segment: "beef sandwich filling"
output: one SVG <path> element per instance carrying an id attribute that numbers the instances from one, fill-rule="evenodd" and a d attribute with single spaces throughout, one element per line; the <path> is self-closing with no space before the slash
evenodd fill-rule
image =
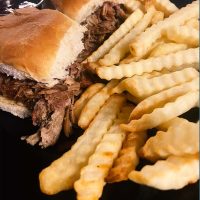
<path id="1" fill-rule="evenodd" d="M 59 137 L 62 127 L 64 116 L 67 120 L 68 127 L 67 128 L 69 133 L 74 122 L 73 111 L 73 105 L 76 98 L 81 93 L 83 89 L 92 83 L 92 77 L 88 75 L 81 65 L 81 62 L 84 60 L 104 42 L 126 19 L 126 11 L 123 5 L 114 3 L 107 1 L 85 20 L 82 24 L 88 28 L 84 35 L 83 41 L 85 49 L 79 54 L 76 62 L 69 66 L 67 70 L 69 70 L 69 76 L 64 81 L 60 81 L 58 84 L 51 88 L 47 88 L 44 84 L 29 80 L 17 80 L 4 74 L 0 73 L 0 95 L 22 103 L 30 109 L 32 113 L 32 120 L 34 125 L 39 127 L 38 131 L 33 135 L 24 137 L 29 144 L 34 145 L 38 143 L 43 148 L 45 148 L 55 144 L 55 143 Z"/>

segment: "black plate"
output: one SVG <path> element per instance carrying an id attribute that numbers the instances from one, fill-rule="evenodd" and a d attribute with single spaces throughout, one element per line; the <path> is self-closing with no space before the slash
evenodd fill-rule
<path id="1" fill-rule="evenodd" d="M 68 150 L 75 141 L 80 132 L 79 130 L 75 130 L 73 136 L 68 139 L 61 137 L 57 145 L 44 151 L 37 147 L 31 147 L 20 140 L 21 136 L 33 133 L 35 131 L 30 119 L 22 120 L 7 113 L 0 111 L 0 131 L 1 153 L 0 157 L 1 163 L 1 174 L 2 178 L 0 178 L 2 186 L 0 199 L 5 200 L 17 199 L 24 200 L 76 200 L 76 195 L 74 190 L 60 193 L 54 196 L 48 196 L 41 193 L 39 188 L 38 177 L 39 172 L 45 167 L 49 165 L 52 161 L 60 156 L 64 152 Z M 161 191 L 140 185 L 128 181 L 120 183 L 106 186 L 103 193 L 102 200 L 175 200 L 198 200 L 198 183 L 190 185 L 180 190 Z M 198 118 L 198 109 L 194 109 L 185 115 L 185 117 L 196 122 Z M 180 7 L 192 1 L 186 0 L 176 0 L 175 3 Z"/>

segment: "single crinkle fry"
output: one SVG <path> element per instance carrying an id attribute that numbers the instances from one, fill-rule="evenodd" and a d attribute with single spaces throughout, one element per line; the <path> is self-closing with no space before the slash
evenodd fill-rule
<path id="1" fill-rule="evenodd" d="M 157 57 L 163 55 L 174 53 L 182 50 L 185 50 L 189 47 L 185 44 L 169 43 L 163 43 L 159 45 L 154 48 L 151 52 L 149 56 L 150 57 Z"/>
<path id="2" fill-rule="evenodd" d="M 129 124 L 122 124 L 121 126 L 124 130 L 132 132 L 139 131 L 141 131 L 154 128 L 184 113 L 188 111 L 192 108 L 198 106 L 199 100 L 199 91 L 194 91 L 196 92 L 190 92 L 186 94 L 179 97 L 172 102 L 167 103 L 163 106 L 155 109 L 151 113 L 145 114 L 139 119 L 130 121 Z"/>
<path id="3" fill-rule="evenodd" d="M 185 25 L 196 29 L 197 30 L 199 30 L 199 22 L 198 18 L 193 18 L 189 20 L 185 23 Z"/>
<path id="4" fill-rule="evenodd" d="M 106 54 L 119 40 L 127 34 L 138 21 L 142 18 L 144 14 L 143 13 L 140 9 L 138 9 L 133 13 L 132 13 L 120 27 L 104 42 L 103 45 L 98 48 L 97 51 L 93 52 L 91 56 L 90 55 L 87 59 L 88 62 L 95 62 Z"/>
<path id="5" fill-rule="evenodd" d="M 164 90 L 181 84 L 190 81 L 199 76 L 199 75 L 198 71 L 193 68 L 187 68 L 180 71 L 178 71 L 151 78 L 147 78 L 140 76 L 134 76 L 121 81 L 117 86 L 112 89 L 112 93 L 122 93 L 123 91 L 127 91 L 134 96 L 143 99 L 152 95 L 160 92 Z"/>
<path id="6" fill-rule="evenodd" d="M 199 90 L 199 77 L 198 77 L 188 82 L 184 83 L 175 87 L 170 88 L 159 93 L 149 97 L 145 99 L 136 106 L 133 110 L 130 116 L 130 119 L 139 119 L 145 114 L 151 113 L 155 109 L 163 106 L 168 102 L 174 101 L 174 99 L 187 93 L 192 91 L 196 91 Z"/>
<path id="7" fill-rule="evenodd" d="M 119 62 L 129 51 L 129 45 L 131 41 L 133 41 L 134 38 L 142 32 L 148 27 L 155 12 L 155 8 L 153 7 L 151 7 L 143 17 L 127 35 L 126 35 L 117 43 L 115 45 L 109 52 L 109 53 L 104 56 L 103 58 L 99 60 L 99 63 L 102 65 L 108 66 L 119 63 Z"/>
<path id="8" fill-rule="evenodd" d="M 109 169 L 112 165 L 114 159 L 116 158 L 117 154 L 121 147 L 122 143 L 122 135 L 118 134 L 106 134 L 98 146 L 94 154 L 90 157 L 89 162 L 87 166 L 81 169 L 81 173 L 80 178 L 79 180 L 75 182 L 74 186 L 75 190 L 77 193 L 77 200 L 81 200 L 85 199 L 89 200 L 98 199 L 101 197 L 105 183 L 104 179 L 108 173 Z"/>
<path id="9" fill-rule="evenodd" d="M 112 80 L 112 81 L 108 83 L 108 84 L 92 97 L 91 97 L 85 105 L 81 112 L 78 122 L 78 124 L 81 128 L 85 129 L 89 126 L 90 122 L 94 119 L 95 116 L 106 101 L 111 95 L 111 91 L 118 83 L 118 81 L 116 80 Z"/>
<path id="10" fill-rule="evenodd" d="M 178 70 L 181 66 L 182 68 L 187 67 L 192 64 L 200 62 L 199 61 L 199 48 L 194 48 L 189 49 L 166 55 L 164 55 L 157 57 L 151 57 L 147 59 L 141 60 L 137 62 L 133 62 L 129 64 L 123 64 L 116 66 L 105 67 L 101 67 L 97 69 L 97 73 L 100 78 L 108 80 L 115 79 L 120 79 L 124 77 L 131 77 L 135 75 L 141 75 L 146 72 L 149 73 L 153 71 L 160 71 L 165 68 L 170 70 L 171 69 L 178 68 Z"/>
<path id="11" fill-rule="evenodd" d="M 148 52 L 154 42 L 161 37 L 162 33 L 163 30 L 171 26 L 175 26 L 182 25 L 188 20 L 191 18 L 196 17 L 199 15 L 199 2 L 197 1 L 195 1 L 191 4 L 189 4 L 185 7 L 184 7 L 177 11 L 167 18 L 166 18 L 162 21 L 161 21 L 147 29 L 146 30 L 146 31 L 139 35 L 130 46 L 131 54 L 132 52 L 133 56 L 140 57 L 142 57 Z"/>
<path id="12" fill-rule="evenodd" d="M 171 156 L 166 160 L 157 161 L 154 165 L 147 165 L 143 167 L 141 171 L 132 171 L 129 175 L 129 179 L 137 183 L 145 185 L 156 188 L 161 190 L 180 189 L 189 184 L 194 183 L 199 179 L 199 154 L 194 154 L 196 155 L 178 157 L 176 156 Z"/>
<path id="13" fill-rule="evenodd" d="M 127 122 L 130 113 L 133 108 L 134 107 L 130 105 L 130 106 L 123 107 L 121 112 L 119 113 L 118 117 L 115 121 L 115 122 L 108 132 L 103 136 L 103 138 L 97 147 L 94 153 L 89 159 L 88 165 L 81 169 L 81 173 L 79 180 L 75 182 L 74 186 L 77 193 L 77 199 L 80 200 L 86 199 L 89 200 L 98 199 L 101 197 L 103 190 L 103 186 L 105 185 L 105 181 L 104 180 L 107 175 L 109 170 L 112 166 L 114 160 L 117 156 L 119 151 L 121 148 L 125 135 L 125 131 L 122 130 L 119 125 L 123 122 Z"/>
<path id="14" fill-rule="evenodd" d="M 132 56 L 134 55 L 130 54 L 122 60 L 118 63 L 120 64 L 129 64 L 133 62 L 137 62 L 141 60 L 141 59 L 148 58 L 150 53 L 151 53 L 151 51 L 159 45 L 164 43 L 164 40 L 161 39 L 161 40 L 156 41 L 152 46 L 147 53 L 147 55 L 145 55 L 142 57 L 134 57 Z"/>
<path id="15" fill-rule="evenodd" d="M 168 16 L 177 11 L 178 9 L 175 4 L 174 4 L 169 0 L 153 0 L 153 3 L 157 10 L 163 11 L 162 12 L 166 15 L 164 16 Z"/>
<path id="16" fill-rule="evenodd" d="M 176 126 L 170 126 L 166 132 L 162 131 L 158 131 L 155 136 L 149 138 L 149 139 L 140 151 L 140 156 L 144 157 L 149 160 L 154 161 L 156 161 L 160 159 L 164 159 L 172 155 L 180 156 L 189 155 L 195 154 L 199 152 L 199 128 L 198 124 L 190 122 L 186 120 L 186 121 L 179 122 Z"/>
<path id="17" fill-rule="evenodd" d="M 77 121 L 81 113 L 81 112 L 85 105 L 89 100 L 89 99 L 102 89 L 105 85 L 101 83 L 97 83 L 95 84 L 94 84 L 87 88 L 85 91 L 77 101 L 75 102 L 73 110 L 74 110 L 74 113 L 76 120 Z"/>
<path id="18" fill-rule="evenodd" d="M 50 195 L 58 193 L 58 192 L 72 188 L 74 183 L 79 177 L 81 168 L 87 164 L 89 158 L 94 152 L 98 144 L 101 140 L 104 134 L 105 134 L 116 118 L 121 108 L 125 102 L 125 97 L 117 95 L 119 96 L 114 95 L 109 99 L 99 112 L 93 121 L 83 135 L 79 137 L 77 141 L 72 147 L 70 151 L 66 152 L 63 156 L 56 160 L 48 167 L 43 170 L 42 171 L 39 176 L 40 183 L 40 187 L 42 192 Z"/>
<path id="19" fill-rule="evenodd" d="M 199 31 L 194 28 L 193 28 L 190 26 L 171 26 L 173 27 L 169 27 L 163 31 L 163 35 L 167 37 L 168 39 L 177 43 L 183 43 L 189 45 L 191 47 L 198 47 L 199 45 Z"/>
<path id="20" fill-rule="evenodd" d="M 107 175 L 106 181 L 110 183 L 111 182 L 118 182 L 129 179 L 128 178 L 128 175 L 131 171 L 135 169 L 139 162 L 139 157 L 137 153 L 138 149 L 142 146 L 143 146 L 145 142 L 147 137 L 146 132 L 137 132 L 139 133 L 134 132 L 136 133 L 131 133 L 127 134 L 127 136 L 123 144 L 123 146 L 119 153 L 119 155 L 117 159 L 115 161 L 113 166 L 109 172 L 108 177 Z"/>

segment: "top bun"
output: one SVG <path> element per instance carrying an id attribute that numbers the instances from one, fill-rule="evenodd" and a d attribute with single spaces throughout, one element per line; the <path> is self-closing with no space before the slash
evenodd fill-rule
<path id="1" fill-rule="evenodd" d="M 48 9 L 40 10 L 33 8 L 17 9 L 14 14 L 7 15 L 0 18 L 0 71 L 21 79 L 27 77 L 46 84 L 49 86 L 55 85 L 58 81 L 58 79 L 64 79 L 68 74 L 67 67 L 75 61 L 78 55 L 84 48 L 82 41 L 83 35 L 84 37 L 85 28 L 79 25 L 79 24 L 68 17 L 57 11 Z"/>
<path id="2" fill-rule="evenodd" d="M 53 3 L 58 10 L 67 15 L 73 19 L 80 23 L 83 21 L 90 15 L 99 7 L 103 5 L 103 3 L 107 1 L 111 2 L 120 3 L 124 3 L 124 4 L 128 1 L 126 0 L 52 0 Z"/>

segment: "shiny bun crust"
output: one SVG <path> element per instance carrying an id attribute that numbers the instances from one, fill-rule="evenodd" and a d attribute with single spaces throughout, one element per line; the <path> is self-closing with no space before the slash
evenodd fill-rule
<path id="1" fill-rule="evenodd" d="M 62 79 L 67 76 L 67 72 L 66 68 L 75 61 L 79 53 L 83 50 L 84 46 L 81 40 L 84 35 L 85 28 L 79 25 L 79 24 L 68 17 L 57 11 L 48 9 L 40 10 L 33 8 L 18 9 L 14 14 L 7 15 L 0 18 L 0 64 L 6 64 L 9 73 L 14 75 L 14 71 L 18 70 L 27 77 L 29 77 L 39 82 L 45 83 L 51 86 L 55 84 L 57 79 Z"/>

